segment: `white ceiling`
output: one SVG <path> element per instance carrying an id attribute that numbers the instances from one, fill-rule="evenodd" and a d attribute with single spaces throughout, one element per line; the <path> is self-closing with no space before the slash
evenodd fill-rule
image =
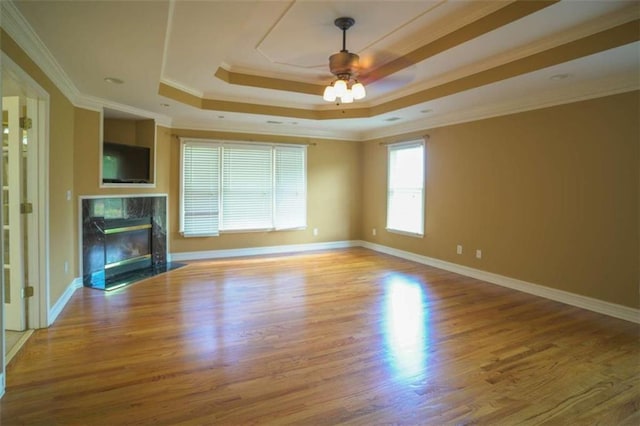
<path id="1" fill-rule="evenodd" d="M 214 75 L 219 68 L 237 73 L 324 85 L 332 81 L 327 57 L 341 49 L 342 35 L 332 22 L 339 16 L 351 16 L 357 21 L 347 33 L 347 49 L 361 56 L 361 63 L 370 71 L 505 7 L 510 1 L 445 1 L 441 0 L 325 1 L 164 1 L 15 0 L 2 7 L 26 20 L 20 31 L 33 31 L 45 52 L 42 57 L 55 58 L 54 67 L 83 98 L 105 106 L 159 118 L 175 127 L 356 139 L 373 138 L 640 88 L 640 45 L 638 41 L 504 79 L 391 110 L 371 117 L 322 120 L 296 118 L 290 115 L 274 115 L 200 109 L 158 94 L 161 82 L 199 98 L 318 111 L 377 106 L 508 63 L 637 19 L 640 14 L 639 1 L 607 1 L 563 0 L 413 64 L 367 86 L 367 98 L 346 107 L 324 102 L 322 96 L 227 83 Z M 104 82 L 104 77 L 115 77 L 125 81 L 120 86 Z M 569 75 L 560 81 L 549 78 L 558 74 Z"/>

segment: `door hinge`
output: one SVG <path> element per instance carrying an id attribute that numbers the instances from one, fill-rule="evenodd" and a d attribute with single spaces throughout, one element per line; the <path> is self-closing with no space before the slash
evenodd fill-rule
<path id="1" fill-rule="evenodd" d="M 21 203 L 20 208 L 20 212 L 23 214 L 29 214 L 33 213 L 33 207 L 32 203 L 26 202 L 25 203 Z"/>
<path id="2" fill-rule="evenodd" d="M 32 128 L 32 119 L 31 119 L 27 117 L 21 117 L 20 120 L 20 125 L 21 129 L 28 130 Z"/>
<path id="3" fill-rule="evenodd" d="M 34 296 L 34 287 L 32 286 L 27 286 L 22 289 L 22 297 L 25 298 L 31 297 Z"/>

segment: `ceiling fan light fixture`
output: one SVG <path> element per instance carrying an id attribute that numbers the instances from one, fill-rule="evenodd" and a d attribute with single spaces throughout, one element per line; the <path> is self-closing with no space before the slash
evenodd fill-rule
<path id="1" fill-rule="evenodd" d="M 359 66 L 359 56 L 346 50 L 346 30 L 350 28 L 355 22 L 354 18 L 346 17 L 339 17 L 334 22 L 335 26 L 343 31 L 343 43 L 341 51 L 330 56 L 329 59 L 329 66 L 331 73 L 335 75 L 337 79 L 330 85 L 325 88 L 323 95 L 325 101 L 333 102 L 340 98 L 339 102 L 346 103 L 351 103 L 356 99 L 363 99 L 366 95 L 364 85 L 357 80 L 357 73 Z"/>
<path id="2" fill-rule="evenodd" d="M 323 98 L 326 101 L 330 102 L 334 102 L 336 99 L 336 95 L 335 90 L 333 86 L 327 86 L 324 91 Z"/>
<path id="3" fill-rule="evenodd" d="M 341 98 L 345 96 L 347 92 L 347 84 L 345 80 L 339 79 L 334 83 L 333 87 L 335 92 L 336 96 Z"/>
<path id="4" fill-rule="evenodd" d="M 355 100 L 359 100 L 365 98 L 366 94 L 365 88 L 363 84 L 357 81 L 356 82 L 353 86 L 352 85 L 351 91 Z"/>
<path id="5" fill-rule="evenodd" d="M 345 95 L 344 94 L 341 98 L 341 102 L 344 103 L 353 103 L 354 99 L 354 97 L 352 91 L 349 89 L 347 89 Z"/>

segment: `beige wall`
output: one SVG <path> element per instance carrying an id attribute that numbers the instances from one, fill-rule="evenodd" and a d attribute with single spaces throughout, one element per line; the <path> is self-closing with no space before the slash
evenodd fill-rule
<path id="1" fill-rule="evenodd" d="M 135 120 L 113 119 L 104 118 L 103 123 L 103 140 L 122 144 L 135 145 L 137 144 L 137 128 Z"/>
<path id="2" fill-rule="evenodd" d="M 132 186 L 100 188 L 100 146 L 102 139 L 100 132 L 100 124 L 101 116 L 99 112 L 76 108 L 75 141 L 75 150 L 77 161 L 74 165 L 74 171 L 76 193 L 80 196 L 93 195 L 143 194 L 158 193 L 167 194 L 169 189 L 169 175 L 162 170 L 168 170 L 168 159 L 171 133 L 169 129 L 161 126 L 156 126 L 152 120 L 142 120 L 142 130 L 136 130 L 136 125 L 130 123 L 130 129 L 126 125 L 111 127 L 116 129 L 109 136 L 125 135 L 123 139 L 131 138 L 135 139 L 136 131 L 141 131 L 148 135 L 155 127 L 156 137 L 156 149 L 152 151 L 152 157 L 155 152 L 156 162 L 155 168 L 159 169 L 155 181 L 155 187 L 144 186 Z M 125 139 L 121 141 L 127 143 Z"/>
<path id="3" fill-rule="evenodd" d="M 174 137 L 171 146 L 170 231 L 170 249 L 172 253 L 309 243 L 360 239 L 360 229 L 359 220 L 361 212 L 360 160 L 362 147 L 360 143 L 350 142 L 250 134 L 241 134 L 174 129 L 174 133 L 181 136 L 225 140 L 289 143 L 310 143 L 307 150 L 308 227 L 304 230 L 223 234 L 217 237 L 201 238 L 184 238 L 179 233 L 179 195 L 180 173 L 179 169 L 180 149 L 179 137 Z M 313 236 L 313 228 L 318 228 L 318 237 Z"/>
<path id="4" fill-rule="evenodd" d="M 75 252 L 75 228 L 74 215 L 75 203 L 66 200 L 66 190 L 73 190 L 73 170 L 74 158 L 73 145 L 74 107 L 70 102 L 49 79 L 3 30 L 1 30 L 1 48 L 9 57 L 38 83 L 50 95 L 49 136 L 49 205 L 48 213 L 50 236 L 49 246 L 50 258 L 50 270 L 49 274 L 51 305 L 55 303 L 75 277 L 74 269 L 69 268 L 69 272 L 65 273 L 63 262 L 67 261 L 73 264 Z"/>
<path id="5" fill-rule="evenodd" d="M 386 199 L 386 148 L 377 141 L 369 141 L 365 146 L 363 172 L 364 183 L 363 236 L 369 241 L 566 291 L 632 307 L 639 308 L 639 154 L 639 95 L 635 92 L 430 130 L 427 146 L 425 238 L 407 237 L 385 231 Z M 456 244 L 463 244 L 464 254 L 456 255 Z M 475 249 L 482 249 L 482 259 L 475 259 Z M 372 227 L 379 229 L 376 238 L 371 235 Z"/>
<path id="6" fill-rule="evenodd" d="M 157 127 L 155 188 L 99 188 L 100 113 L 74 106 L 3 31 L 1 49 L 50 93 L 50 161 L 49 200 L 51 305 L 55 303 L 78 273 L 78 196 L 153 193 L 169 193 L 170 245 L 171 253 L 361 239 L 591 297 L 628 306 L 639 308 L 640 248 L 640 202 L 639 95 L 635 92 L 431 130 L 427 149 L 426 236 L 420 239 L 384 232 L 386 197 L 386 148 L 377 140 L 363 143 L 249 134 L 192 131 Z M 308 230 L 264 233 L 228 234 L 213 238 L 182 238 L 178 232 L 179 172 L 179 140 L 172 133 L 194 137 L 292 143 L 311 143 L 308 149 Z M 455 255 L 455 244 L 464 245 L 464 255 Z M 474 259 L 475 249 L 483 249 L 483 259 Z M 70 189 L 74 194 L 73 201 L 66 201 L 65 192 Z M 70 262 L 70 272 L 64 273 L 64 261 Z M 394 137 L 398 140 L 417 136 L 413 134 Z M 375 238 L 370 234 L 373 226 L 379 231 Z M 312 228 L 319 228 L 319 236 L 312 236 Z"/>

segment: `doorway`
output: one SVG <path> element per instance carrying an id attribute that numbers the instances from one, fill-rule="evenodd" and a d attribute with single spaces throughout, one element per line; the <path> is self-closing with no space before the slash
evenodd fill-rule
<path id="1" fill-rule="evenodd" d="M 21 69 L 3 53 L 2 58 L 2 160 L 0 164 L 2 184 L 0 221 L 2 225 L 1 242 L 1 256 L 3 260 L 1 308 L 3 312 L 2 333 L 2 371 L 11 358 L 27 340 L 33 329 L 47 326 L 47 313 L 48 287 L 46 277 L 45 215 L 46 203 L 46 158 L 43 154 L 45 142 L 48 114 L 48 94 Z"/>

